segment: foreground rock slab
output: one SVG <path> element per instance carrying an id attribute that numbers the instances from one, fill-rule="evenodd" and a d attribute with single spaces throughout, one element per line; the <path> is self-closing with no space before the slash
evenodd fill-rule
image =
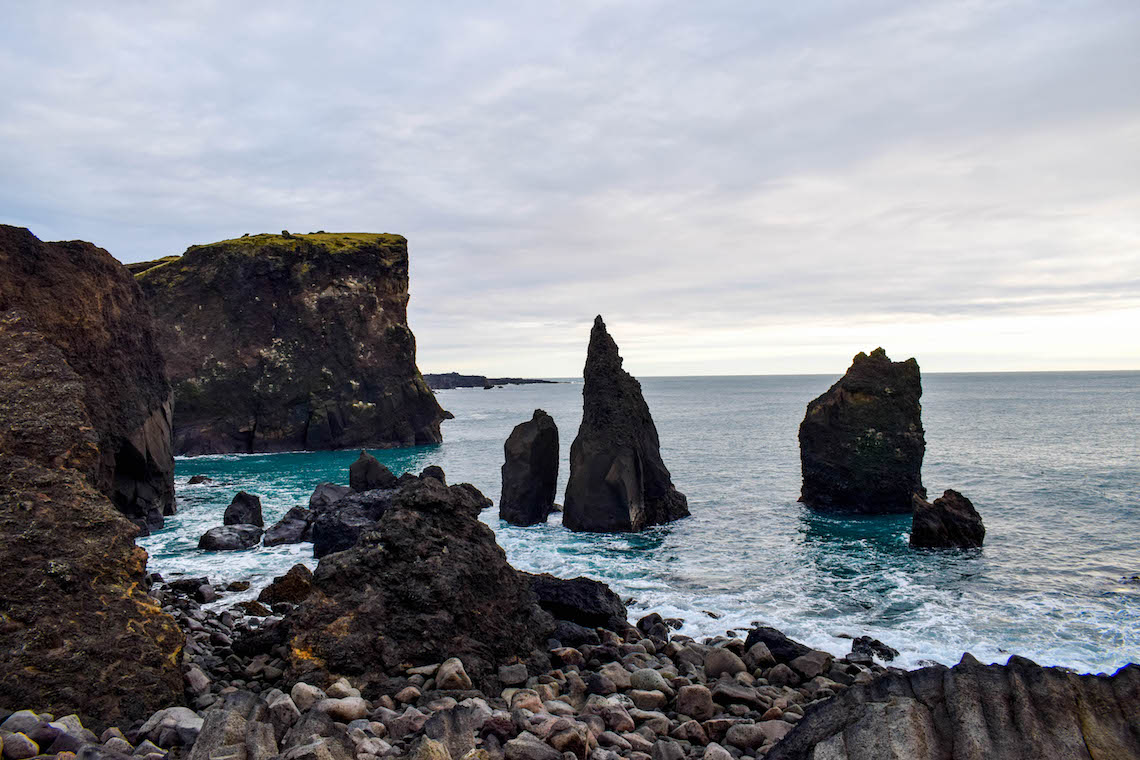
<path id="1" fill-rule="evenodd" d="M 670 474 L 661 457 L 658 433 L 637 380 L 624 370 L 617 346 L 599 314 L 593 325 L 584 373 L 582 422 L 570 452 L 570 474 L 565 497 L 563 523 L 572 531 L 631 532 L 689 516 L 686 497 L 674 487 Z"/>
<path id="2" fill-rule="evenodd" d="M 1076 675 L 1060 669 L 1043 667 L 1014 656 L 1007 665 L 982 665 L 968 656 L 952 668 L 936 666 L 906 673 L 893 672 L 808 709 L 801 721 L 766 756 L 771 760 L 947 760 L 951 758 L 1001 758 L 1005 760 L 1087 760 L 1140 757 L 1140 665 L 1128 665 L 1113 675 Z"/>
<path id="3" fill-rule="evenodd" d="M 911 513 L 913 495 L 926 497 L 921 478 L 921 467 L 926 447 L 921 419 L 921 378 L 918 363 L 912 358 L 904 362 L 892 362 L 881 347 L 868 354 L 858 353 L 847 373 L 826 392 L 809 403 L 799 433 L 803 482 L 800 501 L 816 509 L 865 514 Z"/>
<path id="4" fill-rule="evenodd" d="M 545 522 L 553 509 L 558 477 L 559 447 L 558 429 L 552 417 L 541 409 L 535 409 L 531 420 L 517 425 L 504 444 L 504 463 L 501 470 L 502 488 L 499 509 L 499 517 L 512 525 L 527 526 Z"/>

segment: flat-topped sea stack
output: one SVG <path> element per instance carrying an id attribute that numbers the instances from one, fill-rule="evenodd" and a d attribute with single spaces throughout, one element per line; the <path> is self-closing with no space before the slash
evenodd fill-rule
<path id="1" fill-rule="evenodd" d="M 914 494 L 925 499 L 926 492 L 921 480 L 921 466 L 926 448 L 921 418 L 921 382 L 919 366 L 913 358 L 900 362 L 892 362 L 881 347 L 869 354 L 859 353 L 845 375 L 826 392 L 809 403 L 799 433 L 803 482 L 800 502 L 822 510 L 867 514 L 910 513 Z"/>
<path id="2" fill-rule="evenodd" d="M 516 426 L 504 444 L 504 463 L 502 467 L 502 487 L 499 509 L 499 517 L 512 525 L 527 526 L 545 522 L 553 509 L 558 476 L 559 450 L 558 429 L 552 417 L 541 409 L 535 409 L 532 419 Z"/>
<path id="3" fill-rule="evenodd" d="M 447 417 L 415 366 L 415 339 L 406 322 L 409 287 L 407 241 L 402 236 L 386 234 L 259 234 L 188 249 L 181 257 L 166 257 L 135 275 L 154 311 L 176 400 L 174 436 L 176 454 L 188 454 L 408 446 L 441 442 L 440 422 Z"/>
<path id="4" fill-rule="evenodd" d="M 94 430 L 97 458 L 86 474 L 97 490 L 111 498 L 115 506 L 144 530 L 163 525 L 163 516 L 174 513 L 173 460 L 171 449 L 171 388 L 164 375 L 165 365 L 157 343 L 149 309 L 131 275 L 106 251 L 84 241 L 43 243 L 25 228 L 0 225 L 0 313 L 19 313 L 21 330 L 33 330 L 58 350 L 79 383 L 84 411 Z M 13 450 L 54 444 L 37 440 L 13 441 L 13 431 L 0 431 Z"/>
<path id="5" fill-rule="evenodd" d="M 77 712 L 90 725 L 117 724 L 124 728 L 183 698 L 179 658 L 186 636 L 146 591 L 146 552 L 134 544 L 136 528 L 111 500 L 124 494 L 115 487 L 120 446 L 132 440 L 122 432 L 136 422 L 144 427 L 148 408 L 163 415 L 161 361 L 155 349 L 146 347 L 147 323 L 131 326 L 121 321 L 141 304 L 132 283 L 113 274 L 126 271 L 102 251 L 84 243 L 42 245 L 24 230 L 2 229 L 1 255 L 4 304 L 12 306 L 11 281 L 18 275 L 26 287 L 24 304 L 36 319 L 16 307 L 0 312 L 0 495 L 0 714 L 33 706 L 61 717 Z M 138 349 L 132 361 L 158 369 L 154 377 L 129 362 L 123 347 Z M 106 368 L 96 368 L 91 354 L 103 349 Z M 58 311 L 48 309 L 49 292 L 58 292 Z M 20 246 L 42 255 L 22 258 Z M 69 294 L 67 283 L 82 290 Z M 117 366 L 122 375 L 108 375 Z"/>
<path id="6" fill-rule="evenodd" d="M 584 372 L 583 401 L 583 419 L 570 451 L 570 474 L 565 497 L 563 523 L 572 531 L 617 532 L 638 531 L 650 526 L 667 523 L 689 515 L 686 497 L 674 487 L 670 474 L 661 457 L 658 433 L 637 380 L 624 370 L 617 346 L 599 314 L 593 325 Z"/>

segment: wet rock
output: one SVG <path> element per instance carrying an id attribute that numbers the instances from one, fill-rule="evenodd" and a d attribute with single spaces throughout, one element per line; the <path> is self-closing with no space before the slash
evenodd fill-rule
<path id="1" fill-rule="evenodd" d="M 499 507 L 499 517 L 512 525 L 527 526 L 545 522 L 553 508 L 557 483 L 559 455 L 558 429 L 552 417 L 540 409 L 536 409 L 531 420 L 517 425 L 504 444 L 505 461 L 502 467 L 502 489 Z"/>
<path id="2" fill-rule="evenodd" d="M 629 627 L 626 609 L 619 596 L 604 583 L 584 577 L 564 579 L 548 574 L 531 574 L 525 573 L 541 607 L 557 619 L 571 622 L 590 629 L 601 627 L 611 630 L 622 631 Z M 583 642 L 562 640 L 564 644 L 575 645 Z"/>
<path id="3" fill-rule="evenodd" d="M 926 447 L 921 419 L 921 383 L 919 367 L 913 358 L 903 362 L 891 362 L 881 347 L 869 354 L 859 353 L 845 375 L 826 392 L 809 403 L 799 430 L 803 483 L 800 500 L 811 507 L 835 511 L 875 514 L 912 512 L 912 495 L 926 496 L 921 480 L 921 466 Z"/>
<path id="4" fill-rule="evenodd" d="M 280 520 L 266 531 L 263 538 L 264 546 L 298 543 L 312 540 L 311 532 L 312 528 L 313 513 L 309 510 L 301 507 L 292 507 Z"/>
<path id="5" fill-rule="evenodd" d="M 779 630 L 769 627 L 757 627 L 750 630 L 745 642 L 746 651 L 750 650 L 758 643 L 763 643 L 776 662 L 786 663 L 809 652 L 811 648 L 787 637 Z"/>
<path id="6" fill-rule="evenodd" d="M 443 485 L 447 485 L 445 473 L 442 468 L 436 465 L 430 465 L 425 467 L 420 474 L 420 478 L 433 478 L 437 480 Z"/>
<path id="7" fill-rule="evenodd" d="M 211 483 L 214 481 L 207 476 L 199 474 L 198 475 L 194 475 L 189 478 L 188 483 L 189 485 L 206 484 Z"/>
<path id="8" fill-rule="evenodd" d="M 599 315 L 592 329 L 584 374 L 582 423 L 571 447 L 569 480 L 565 496 L 563 522 L 570 530 L 608 532 L 635 531 L 688 516 L 687 500 L 677 491 L 661 458 L 658 434 L 637 380 L 622 369 L 622 360 Z"/>
<path id="9" fill-rule="evenodd" d="M 236 494 L 224 513 L 223 525 L 237 525 L 242 524 L 255 525 L 259 527 L 264 527 L 260 497 L 243 491 Z"/>
<path id="10" fill-rule="evenodd" d="M 260 527 L 250 524 L 238 524 L 215 527 L 209 530 L 199 538 L 198 548 L 210 551 L 227 551 L 247 549 L 257 545 L 260 541 L 263 532 Z"/>
<path id="11" fill-rule="evenodd" d="M 886 662 L 893 661 L 899 654 L 898 650 L 891 647 L 878 640 L 865 636 L 861 636 L 855 638 L 852 642 L 852 646 L 851 650 L 853 654 L 862 654 L 868 657 L 877 657 Z"/>
<path id="12" fill-rule="evenodd" d="M 983 665 L 967 659 L 952 668 L 935 666 L 909 672 L 887 672 L 869 685 L 855 687 L 812 708 L 766 756 L 772 760 L 806 760 L 823 757 L 839 760 L 867 760 L 893 756 L 924 760 L 944 757 L 943 748 L 952 747 L 956 757 L 1000 757 L 1004 760 L 1057 760 L 1084 757 L 1140 757 L 1140 737 L 1133 728 L 1140 723 L 1140 665 L 1127 665 L 1112 676 L 1076 675 L 1061 669 L 1041 667 L 1016 656 L 1006 665 Z"/>
<path id="13" fill-rule="evenodd" d="M 551 618 L 539 608 L 527 580 L 509 565 L 491 530 L 477 518 L 483 505 L 466 489 L 445 486 L 433 477 L 404 484 L 373 530 L 362 535 L 353 548 L 323 557 L 314 576 L 314 590 L 292 616 L 291 673 L 302 680 L 310 672 L 321 682 L 331 673 L 358 677 L 360 687 L 406 663 L 414 666 L 436 663 L 441 656 L 459 658 L 475 684 L 496 673 L 498 665 L 528 658 L 544 641 L 553 627 Z"/>
<path id="14" fill-rule="evenodd" d="M 953 490 L 946 490 L 942 496 L 931 503 L 916 495 L 913 500 L 914 510 L 909 546 L 917 548 L 974 548 L 983 546 L 985 530 L 980 516 L 968 498 Z"/>
<path id="15" fill-rule="evenodd" d="M 306 599 L 312 590 L 312 573 L 306 565 L 296 564 L 285 575 L 276 577 L 259 595 L 258 600 L 266 604 L 271 605 L 282 602 L 297 604 Z"/>
<path id="16" fill-rule="evenodd" d="M 391 505 L 397 491 L 393 489 L 383 490 L 373 490 L 348 495 L 333 504 L 318 511 L 313 521 L 311 534 L 314 546 L 314 557 L 318 558 L 353 547 L 364 532 L 372 528 Z"/>
<path id="17" fill-rule="evenodd" d="M 314 490 L 309 499 L 309 510 L 318 510 L 333 504 L 354 491 L 350 486 L 345 486 L 329 482 L 321 482 Z"/>
<path id="18" fill-rule="evenodd" d="M 392 488 L 397 485 L 397 477 L 373 456 L 362 450 L 358 458 L 349 468 L 350 490 L 360 492 Z"/>

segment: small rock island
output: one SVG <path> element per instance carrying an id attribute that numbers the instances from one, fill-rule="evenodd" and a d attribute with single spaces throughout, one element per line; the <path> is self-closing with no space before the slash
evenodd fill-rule
<path id="1" fill-rule="evenodd" d="M 570 473 L 565 498 L 563 524 L 572 531 L 618 532 L 638 531 L 650 526 L 667 523 L 690 515 L 686 497 L 676 489 L 661 457 L 658 433 L 638 381 L 623 369 L 617 346 L 599 314 L 592 328 L 584 374 L 582 423 L 570 451 Z"/>
<path id="2" fill-rule="evenodd" d="M 516 425 L 504 445 L 504 463 L 502 467 L 502 487 L 499 509 L 499 517 L 512 525 L 527 526 L 545 522 L 553 509 L 557 484 L 560 447 L 557 427 L 552 417 L 543 410 L 535 409 L 531 420 Z"/>

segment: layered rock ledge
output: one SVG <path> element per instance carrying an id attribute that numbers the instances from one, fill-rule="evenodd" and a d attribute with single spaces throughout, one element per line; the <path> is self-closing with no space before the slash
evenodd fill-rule
<path id="1" fill-rule="evenodd" d="M 174 436 L 176 454 L 190 454 L 406 446 L 441 442 L 440 423 L 446 416 L 415 365 L 415 339 L 407 324 L 408 256 L 406 239 L 398 235 L 357 233 L 292 235 L 256 235 L 189 248 L 181 257 L 167 257 L 135 275 L 154 311 L 177 402 Z"/>

